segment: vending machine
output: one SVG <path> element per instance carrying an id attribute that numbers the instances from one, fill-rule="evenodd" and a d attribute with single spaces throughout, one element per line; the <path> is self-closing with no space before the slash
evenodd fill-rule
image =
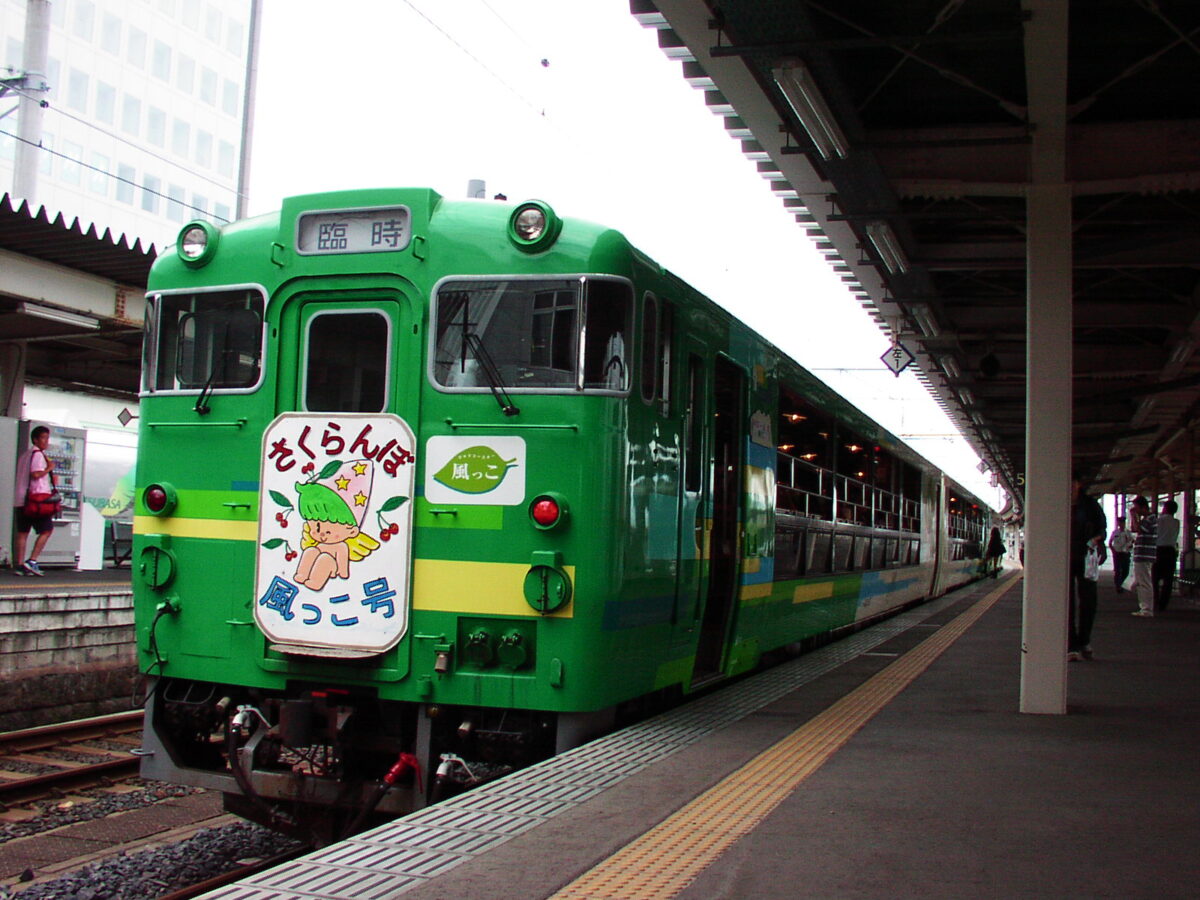
<path id="1" fill-rule="evenodd" d="M 47 455 L 55 464 L 54 473 L 62 503 L 60 515 L 55 519 L 53 533 L 37 561 L 43 566 L 76 566 L 79 559 L 81 539 L 81 506 L 83 495 L 83 475 L 86 445 L 86 430 L 47 424 L 51 434 Z M 31 446 L 30 433 L 40 422 L 23 420 L 20 425 L 19 455 Z M 32 534 L 28 540 L 35 540 Z"/>

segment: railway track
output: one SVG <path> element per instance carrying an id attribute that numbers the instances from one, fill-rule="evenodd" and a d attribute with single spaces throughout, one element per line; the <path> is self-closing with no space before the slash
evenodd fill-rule
<path id="1" fill-rule="evenodd" d="M 137 775 L 138 759 L 134 752 L 139 745 L 143 714 L 139 710 L 0 734 L 0 806 L 6 808 L 63 792 L 105 783 Z"/>

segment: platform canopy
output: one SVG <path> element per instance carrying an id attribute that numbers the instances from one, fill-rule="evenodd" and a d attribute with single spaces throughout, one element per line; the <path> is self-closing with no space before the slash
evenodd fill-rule
<path id="1" fill-rule="evenodd" d="M 631 0 L 631 11 L 645 26 L 659 30 L 659 43 L 725 123 L 729 133 L 884 330 L 898 333 L 914 353 L 931 390 L 1021 506 L 1026 462 L 1027 215 L 1035 126 L 1030 117 L 1030 86 L 1053 75 L 1030 63 L 1029 24 L 1042 0 L 722 0 Z M 1200 393 L 1200 90 L 1200 5 L 1188 0 L 1097 0 L 1069 5 L 1065 121 L 1044 124 L 1065 129 L 1066 177 L 1070 187 L 1074 340 L 1072 462 L 1100 490 L 1177 490 L 1194 484 L 1192 429 Z"/>
<path id="2" fill-rule="evenodd" d="M 27 380 L 71 390 L 131 397 L 139 387 L 145 285 L 157 251 L 142 244 L 66 217 L 13 200 L 6 194 L 0 196 L 0 383 L 8 379 Z"/>

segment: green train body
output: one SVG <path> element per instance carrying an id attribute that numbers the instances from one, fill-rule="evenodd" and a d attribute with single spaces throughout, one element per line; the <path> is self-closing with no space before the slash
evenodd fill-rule
<path id="1" fill-rule="evenodd" d="M 755 668 L 767 652 L 855 625 L 976 577 L 988 514 L 973 499 L 758 335 L 633 248 L 619 232 L 558 216 L 546 205 L 447 200 L 423 188 L 326 193 L 288 199 L 280 212 L 218 228 L 194 222 L 152 268 L 140 423 L 134 579 L 140 664 L 153 679 L 143 774 L 223 790 L 234 810 L 280 827 L 303 827 L 315 809 L 332 824 L 320 839 L 426 802 L 431 783 L 472 781 L 566 748 L 611 723 L 619 711 L 686 693 Z"/>

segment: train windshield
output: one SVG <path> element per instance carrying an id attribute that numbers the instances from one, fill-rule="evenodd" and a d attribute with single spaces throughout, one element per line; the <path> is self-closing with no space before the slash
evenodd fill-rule
<path id="1" fill-rule="evenodd" d="M 261 294 L 253 290 L 231 290 L 188 294 L 161 295 L 154 300 L 147 318 L 143 374 L 145 391 L 193 391 L 253 388 L 259 381 L 261 366 L 263 303 Z"/>
<path id="2" fill-rule="evenodd" d="M 633 303 L 631 288 L 623 281 L 580 277 L 560 279 L 455 280 L 442 283 L 437 292 L 435 350 L 432 367 L 437 384 L 450 388 L 487 390 L 491 387 L 530 391 L 581 390 L 620 392 L 628 390 L 627 352 Z"/>

